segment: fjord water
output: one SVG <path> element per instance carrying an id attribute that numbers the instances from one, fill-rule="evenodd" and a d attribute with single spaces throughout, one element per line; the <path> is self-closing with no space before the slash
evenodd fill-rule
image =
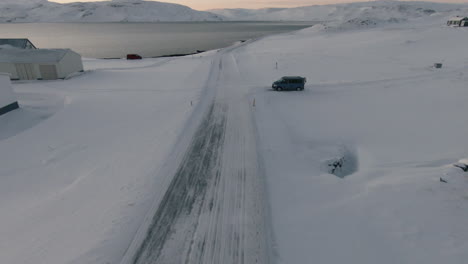
<path id="1" fill-rule="evenodd" d="M 311 26 L 312 22 L 194 22 L 179 22 L 175 23 L 38 23 L 16 24 L 0 24 L 0 38 L 28 38 L 39 48 L 71 48 L 85 57 L 94 58 L 121 58 L 130 53 L 136 53 L 146 57 L 154 57 L 166 55 L 194 53 L 198 50 L 207 50 L 220 48 L 228 46 L 237 41 L 273 34 L 297 30 Z"/>

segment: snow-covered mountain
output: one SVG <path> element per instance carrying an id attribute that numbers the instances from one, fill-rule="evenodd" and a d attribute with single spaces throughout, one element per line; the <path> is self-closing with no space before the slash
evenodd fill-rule
<path id="1" fill-rule="evenodd" d="M 322 21 L 333 22 L 343 24 L 371 25 L 385 23 L 391 23 L 405 21 L 409 19 L 440 14 L 456 14 L 467 13 L 468 9 L 468 5 L 464 4 L 447 4 L 428 2 L 381 1 L 370 1 L 345 4 L 324 5 L 318 6 L 319 5 L 294 8 L 274 8 L 253 10 L 249 9 L 220 9 L 210 10 L 210 12 L 217 14 L 228 20 L 239 21 L 237 20 L 252 21 Z"/>
<path id="2" fill-rule="evenodd" d="M 357 26 L 370 26 L 378 24 L 399 22 L 414 18 L 435 15 L 464 15 L 468 13 L 468 4 L 447 4 L 427 2 L 381 1 L 360 2 L 347 4 L 319 5 L 294 8 L 237 9 L 217 9 L 206 12 L 194 10 L 186 6 L 176 4 L 139 0 L 115 0 L 111 1 L 61 4 L 44 0 L 0 0 L 0 22 L 138 22 L 177 21 L 219 21 L 223 20 L 238 21 L 324 21 L 340 25 Z"/>
<path id="3" fill-rule="evenodd" d="M 174 4 L 150 1 L 136 0 L 117 0 L 101 2 L 88 2 L 84 3 L 80 2 L 65 4 L 61 4 L 44 0 L 26 0 L 22 1 L 10 0 L 2 0 L 0 3 L 0 22 L 146 22 L 169 21 L 218 21 L 222 19 L 217 15 L 212 13 L 194 10 L 186 6 Z"/>

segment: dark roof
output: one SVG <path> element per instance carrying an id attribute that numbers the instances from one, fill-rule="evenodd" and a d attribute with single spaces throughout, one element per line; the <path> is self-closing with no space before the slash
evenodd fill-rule
<path id="1" fill-rule="evenodd" d="M 32 46 L 32 49 L 36 49 L 36 48 L 33 43 L 28 40 L 30 39 L 0 39 L 0 45 L 9 45 L 17 48 L 24 49 L 31 49 Z M 28 47 L 28 42 L 30 45 L 30 47 Z"/>

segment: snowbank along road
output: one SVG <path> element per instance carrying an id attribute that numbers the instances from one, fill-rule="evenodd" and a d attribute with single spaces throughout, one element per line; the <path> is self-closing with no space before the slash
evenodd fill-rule
<path id="1" fill-rule="evenodd" d="M 207 106 L 206 113 L 194 136 L 186 153 L 169 187 L 152 218 L 143 241 L 134 240 L 137 245 L 135 252 L 129 251 L 123 262 L 136 264 L 153 263 L 269 263 L 266 239 L 264 186 L 261 172 L 258 165 L 255 138 L 256 134 L 252 116 L 252 109 L 247 96 L 247 91 L 238 85 L 241 78 L 233 51 L 240 46 L 235 46 L 219 52 L 213 59 L 212 68 L 207 81 L 206 93 L 214 96 L 206 96 Z"/>

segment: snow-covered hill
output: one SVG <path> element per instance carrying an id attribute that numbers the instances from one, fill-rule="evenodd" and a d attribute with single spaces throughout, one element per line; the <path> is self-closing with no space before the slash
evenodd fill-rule
<path id="1" fill-rule="evenodd" d="M 283 8 L 274 8 L 253 10 L 251 9 L 222 9 L 210 10 L 210 12 L 217 14 L 227 20 L 264 21 L 324 21 L 342 25 L 346 24 L 362 26 L 371 26 L 376 24 L 402 22 L 414 18 L 437 15 L 451 15 L 464 13 L 468 13 L 468 5 L 460 4 L 446 4 L 427 2 L 382 1 L 371 1 L 346 4 L 325 5 L 319 6 L 318 5 L 287 9 Z"/>
<path id="2" fill-rule="evenodd" d="M 117 0 L 101 2 L 96 2 L 60 4 L 43 0 L 28 0 L 24 1 L 6 0 L 0 1 L 0 22 L 146 22 L 169 21 L 218 21 L 222 19 L 217 15 L 208 12 L 196 11 L 186 6 L 174 4 L 150 1 L 134 0 Z"/>
<path id="3" fill-rule="evenodd" d="M 196 21 L 219 21 L 223 20 L 238 21 L 325 21 L 331 24 L 347 27 L 353 27 L 372 26 L 377 24 L 401 22 L 414 18 L 437 15 L 455 15 L 468 13 L 468 4 L 446 4 L 427 2 L 379 1 L 364 2 L 345 4 L 300 7 L 296 8 L 235 9 L 217 9 L 207 12 L 194 10 L 186 6 L 168 3 L 138 0 L 115 0 L 111 1 L 61 4 L 44 0 L 1 0 L 0 5 L 0 22 L 121 22 Z"/>

